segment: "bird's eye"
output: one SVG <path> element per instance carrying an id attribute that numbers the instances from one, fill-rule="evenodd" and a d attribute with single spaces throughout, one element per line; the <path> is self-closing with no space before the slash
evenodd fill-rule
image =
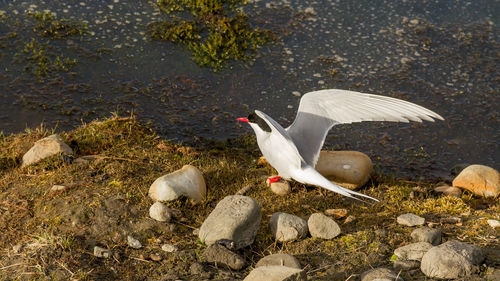
<path id="1" fill-rule="evenodd" d="M 251 113 L 248 117 L 247 119 L 251 122 L 254 123 L 256 123 L 258 119 L 257 115 L 255 113 Z"/>

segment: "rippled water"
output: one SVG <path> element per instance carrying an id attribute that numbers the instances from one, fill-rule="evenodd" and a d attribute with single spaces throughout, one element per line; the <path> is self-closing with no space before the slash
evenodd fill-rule
<path id="1" fill-rule="evenodd" d="M 301 95 L 309 91 L 327 88 L 342 88 L 397 97 L 417 103 L 437 112 L 445 118 L 444 122 L 418 124 L 370 123 L 354 124 L 335 127 L 327 138 L 327 147 L 358 150 L 368 153 L 379 167 L 385 172 L 428 178 L 448 174 L 449 168 L 458 163 L 478 163 L 500 168 L 500 49 L 499 45 L 500 1 L 254 1 L 244 8 L 252 16 L 253 24 L 274 30 L 280 38 L 276 43 L 264 46 L 254 63 L 231 62 L 227 68 L 218 72 L 198 67 L 184 47 L 165 42 L 151 41 L 145 33 L 147 23 L 162 18 L 152 2 L 131 0 L 107 1 L 0 1 L 0 36 L 5 36 L 10 32 L 19 32 L 16 39 L 1 39 L 0 44 L 0 129 L 5 133 L 17 132 L 44 123 L 65 130 L 117 111 L 124 116 L 133 112 L 143 121 L 150 121 L 159 134 L 176 141 L 196 142 L 197 137 L 223 139 L 249 133 L 250 129 L 239 125 L 233 118 L 247 115 L 250 109 L 259 109 L 268 113 L 286 127 L 293 120 Z M 43 82 L 25 71 L 23 64 L 14 62 L 12 58 L 33 35 L 26 14 L 28 10 L 38 11 L 49 10 L 62 17 L 87 21 L 90 33 L 84 36 L 50 41 L 52 51 L 80 61 L 71 71 L 46 78 Z"/>

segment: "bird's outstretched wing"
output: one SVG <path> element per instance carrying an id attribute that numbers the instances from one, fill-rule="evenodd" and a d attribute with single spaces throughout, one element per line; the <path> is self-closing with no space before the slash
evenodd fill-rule
<path id="1" fill-rule="evenodd" d="M 337 124 L 342 124 L 366 121 L 380 121 L 407 122 L 411 121 L 422 122 L 422 120 L 433 121 L 437 119 L 443 120 L 443 118 L 438 114 L 421 106 L 402 100 L 390 97 L 337 89 L 330 89 L 306 93 L 301 99 L 297 115 L 295 121 L 286 129 L 296 146 L 304 160 L 314 168 L 318 158 L 320 150 L 323 145 L 326 136 L 331 127 Z"/>

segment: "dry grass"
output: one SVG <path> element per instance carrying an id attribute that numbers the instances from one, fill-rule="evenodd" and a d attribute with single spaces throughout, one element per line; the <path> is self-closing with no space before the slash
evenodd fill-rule
<path id="1" fill-rule="evenodd" d="M 486 218 L 500 219 L 499 201 L 474 198 L 467 192 L 461 198 L 443 197 L 432 193 L 431 184 L 402 182 L 387 179 L 372 183 L 362 192 L 380 199 L 380 204 L 362 204 L 316 188 L 293 183 L 291 194 L 283 197 L 273 194 L 265 185 L 265 177 L 274 173 L 271 167 L 259 165 L 255 160 L 260 156 L 254 138 L 245 136 L 235 140 L 200 144 L 200 148 L 184 147 L 162 140 L 150 129 L 139 124 L 132 118 L 115 118 L 86 124 L 73 131 L 59 133 L 74 150 L 76 157 L 94 155 L 84 164 L 68 164 L 56 156 L 26 168 L 20 168 L 21 156 L 40 138 L 50 135 L 52 131 L 42 127 L 19 134 L 0 137 L 0 246 L 3 254 L 0 260 L 0 280 L 152 280 L 173 278 L 195 280 L 209 277 L 213 279 L 242 279 L 261 257 L 271 253 L 282 252 L 294 254 L 313 280 L 345 280 L 350 276 L 378 266 L 391 266 L 390 259 L 395 248 L 409 243 L 411 228 L 395 224 L 398 215 L 408 212 L 420 214 L 443 230 L 446 239 L 457 239 L 499 251 L 499 233 L 486 224 Z M 239 252 L 248 260 L 249 267 L 239 273 L 205 264 L 208 276 L 191 275 L 189 267 L 191 263 L 202 260 L 201 253 L 205 247 L 191 231 L 199 227 L 218 201 L 248 185 L 253 187 L 245 194 L 256 199 L 261 206 L 263 222 L 255 243 Z M 194 165 L 203 172 L 208 188 L 207 199 L 196 205 L 187 200 L 179 200 L 168 204 L 182 212 L 182 216 L 169 225 L 152 221 L 147 214 L 152 201 L 147 195 L 149 186 L 158 177 L 180 168 L 186 164 Z M 268 226 L 269 217 L 276 211 L 291 213 L 306 218 L 314 212 L 321 212 L 330 208 L 346 208 L 355 219 L 347 223 L 340 219 L 343 235 L 328 241 L 310 238 L 282 244 L 273 239 Z M 94 257 L 92 249 L 94 245 L 106 247 L 117 253 L 111 260 Z M 145 247 L 139 250 L 127 248 L 126 237 L 129 233 L 138 238 Z M 441 217 L 455 216 L 462 218 L 462 225 L 449 224 L 438 225 Z M 178 245 L 180 252 L 163 254 L 160 248 L 164 242 Z M 402 272 L 404 280 L 424 280 L 422 273 L 410 274 Z M 67 190 L 54 193 L 48 191 L 55 184 L 68 186 Z M 157 263 L 149 259 L 149 254 L 158 253 L 164 258 Z M 387 236 L 377 237 L 374 232 L 378 229 L 387 229 Z M 499 262 L 490 258 L 486 261 L 491 266 L 499 266 Z M 13 250 L 13 245 L 19 245 L 21 249 Z"/>

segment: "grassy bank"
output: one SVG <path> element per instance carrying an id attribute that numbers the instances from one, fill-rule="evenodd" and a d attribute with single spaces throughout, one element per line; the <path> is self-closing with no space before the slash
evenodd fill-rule
<path id="1" fill-rule="evenodd" d="M 392 266 L 390 259 L 395 248 L 409 243 L 412 228 L 399 225 L 395 221 L 398 215 L 409 212 L 420 214 L 443 231 L 444 240 L 455 239 L 481 246 L 489 253 L 486 262 L 489 266 L 500 267 L 498 232 L 487 225 L 486 218 L 499 219 L 500 204 L 498 200 L 477 198 L 466 192 L 461 198 L 443 197 L 432 192 L 433 183 L 406 182 L 392 179 L 387 175 L 375 175 L 362 192 L 381 200 L 379 204 L 362 204 L 313 187 L 292 183 L 292 193 L 286 196 L 274 195 L 265 184 L 265 178 L 275 173 L 271 167 L 259 165 L 256 160 L 260 155 L 253 137 L 246 136 L 230 141 L 205 143 L 200 148 L 184 147 L 161 139 L 150 129 L 129 118 L 114 117 L 107 120 L 85 124 L 73 131 L 60 133 L 65 142 L 73 148 L 76 157 L 93 155 L 84 161 L 69 163 L 57 155 L 24 169 L 20 167 L 22 156 L 37 140 L 52 134 L 52 130 L 42 127 L 13 135 L 0 135 L 0 246 L 3 254 L 0 258 L 0 280 L 166 280 L 239 279 L 245 277 L 260 258 L 271 253 L 285 252 L 295 255 L 312 280 L 345 280 L 350 276 L 378 266 Z M 204 264 L 204 274 L 192 274 L 190 264 L 203 261 L 202 252 L 205 247 L 193 233 L 223 197 L 234 194 L 247 184 L 253 187 L 245 194 L 256 199 L 261 207 L 263 221 L 255 242 L 251 247 L 238 251 L 246 259 L 249 266 L 238 273 L 219 266 Z M 201 203 L 194 205 L 189 200 L 180 200 L 167 204 L 183 213 L 170 224 L 153 221 L 147 214 L 152 201 L 147 195 L 150 184 L 158 177 L 181 168 L 185 164 L 195 165 L 203 172 L 208 188 L 207 198 Z M 346 208 L 352 220 L 346 223 L 344 218 L 338 220 L 343 234 L 330 241 L 310 238 L 283 244 L 275 242 L 268 225 L 271 214 L 279 210 L 306 218 L 314 212 L 321 212 L 331 208 Z M 112 249 L 115 254 L 111 260 L 95 257 L 92 249 L 96 245 Z M 127 247 L 127 235 L 132 235 L 141 241 L 145 247 L 138 250 Z M 402 272 L 404 280 L 425 280 L 423 274 L 419 272 Z M 163 243 L 176 244 L 180 251 L 173 253 L 162 252 L 160 248 Z M 441 223 L 442 219 L 452 216 L 462 218 L 460 223 Z M 68 187 L 63 191 L 50 192 L 52 185 L 62 185 Z M 161 261 L 150 260 L 150 254 L 160 255 Z M 379 235 L 378 229 L 385 229 L 387 234 Z"/>

